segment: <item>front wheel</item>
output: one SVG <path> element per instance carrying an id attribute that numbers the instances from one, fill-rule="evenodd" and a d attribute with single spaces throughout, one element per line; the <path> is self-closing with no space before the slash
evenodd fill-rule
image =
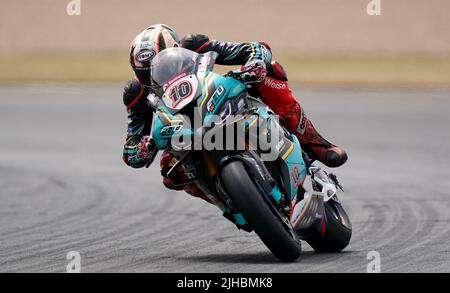
<path id="1" fill-rule="evenodd" d="M 245 219 L 251 226 L 259 237 L 274 255 L 283 261 L 289 262 L 297 259 L 301 253 L 301 244 L 299 239 L 289 231 L 280 216 L 268 205 L 272 203 L 265 200 L 264 195 L 257 187 L 241 161 L 232 161 L 224 166 L 221 171 L 221 176 L 224 187 L 235 208 L 242 213 Z"/>

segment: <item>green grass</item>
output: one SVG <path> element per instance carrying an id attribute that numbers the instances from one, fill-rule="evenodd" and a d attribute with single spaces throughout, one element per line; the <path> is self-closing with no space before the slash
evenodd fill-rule
<path id="1" fill-rule="evenodd" d="M 129 77 L 132 73 L 128 63 L 127 53 L 112 52 L 96 53 L 82 53 L 66 52 L 64 53 L 45 53 L 27 54 L 7 56 L 0 56 L 0 81 L 116 81 L 123 80 Z"/>
<path id="2" fill-rule="evenodd" d="M 330 86 L 342 85 L 347 86 L 396 86 L 419 87 L 450 87 L 450 54 L 390 54 L 364 53 L 301 53 L 284 52 L 275 54 L 275 58 L 285 67 L 291 84 Z M 98 52 L 90 53 L 60 52 L 58 53 L 44 53 L 9 55 L 0 55 L 0 82 L 21 81 L 19 82 L 36 81 L 123 81 L 129 78 L 132 73 L 128 63 L 126 52 Z M 219 72 L 224 72 L 228 69 L 220 67 Z"/>

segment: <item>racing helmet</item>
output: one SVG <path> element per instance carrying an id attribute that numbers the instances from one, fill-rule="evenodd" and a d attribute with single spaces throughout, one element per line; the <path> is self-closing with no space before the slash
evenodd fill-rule
<path id="1" fill-rule="evenodd" d="M 129 54 L 130 64 L 137 77 L 144 85 L 149 86 L 150 84 L 150 64 L 153 57 L 166 48 L 170 48 L 178 45 L 179 37 L 177 33 L 170 27 L 164 24 L 155 24 L 145 29 L 135 37 L 131 44 Z"/>

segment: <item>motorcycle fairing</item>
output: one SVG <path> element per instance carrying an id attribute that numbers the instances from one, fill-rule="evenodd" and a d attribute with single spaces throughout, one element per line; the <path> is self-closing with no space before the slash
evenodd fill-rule
<path id="1" fill-rule="evenodd" d="M 294 141 L 287 140 L 286 145 L 284 149 L 280 154 L 280 158 L 283 162 L 282 169 L 283 178 L 286 188 L 291 200 L 296 196 L 299 186 L 301 186 L 305 178 L 306 178 L 307 170 L 305 163 L 303 159 L 301 147 L 297 137 L 292 134 L 291 139 Z"/>
<path id="2" fill-rule="evenodd" d="M 245 86 L 240 82 L 233 78 L 227 77 L 211 72 L 206 76 L 203 86 L 202 93 L 201 97 L 197 99 L 198 106 L 201 111 L 204 125 L 208 125 L 212 116 L 217 115 L 226 101 L 230 100 L 237 97 L 239 95 L 245 90 Z"/>
<path id="3" fill-rule="evenodd" d="M 193 74 L 188 76 L 181 78 L 173 82 L 165 91 L 163 95 L 162 99 L 167 108 L 171 109 L 173 114 L 180 110 L 193 101 L 198 97 L 201 91 L 199 87 L 199 83 L 196 75 Z"/>
<path id="4" fill-rule="evenodd" d="M 162 150 L 166 148 L 170 145 L 170 142 L 173 137 L 188 136 L 192 136 L 193 132 L 191 128 L 184 127 L 186 124 L 184 120 L 182 115 L 174 115 L 169 111 L 165 105 L 162 104 L 158 106 L 156 111 L 156 115 L 154 115 L 152 136 L 155 142 L 158 149 Z"/>

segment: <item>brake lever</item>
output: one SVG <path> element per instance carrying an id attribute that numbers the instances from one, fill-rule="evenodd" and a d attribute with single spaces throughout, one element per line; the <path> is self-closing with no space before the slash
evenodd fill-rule
<path id="1" fill-rule="evenodd" d="M 228 77 L 232 77 L 235 78 L 244 83 L 246 83 L 240 79 L 242 78 L 240 78 L 242 74 L 246 73 L 251 71 L 253 69 L 248 69 L 246 70 L 240 71 L 236 71 L 232 70 L 225 74 L 227 75 L 224 76 Z"/>

